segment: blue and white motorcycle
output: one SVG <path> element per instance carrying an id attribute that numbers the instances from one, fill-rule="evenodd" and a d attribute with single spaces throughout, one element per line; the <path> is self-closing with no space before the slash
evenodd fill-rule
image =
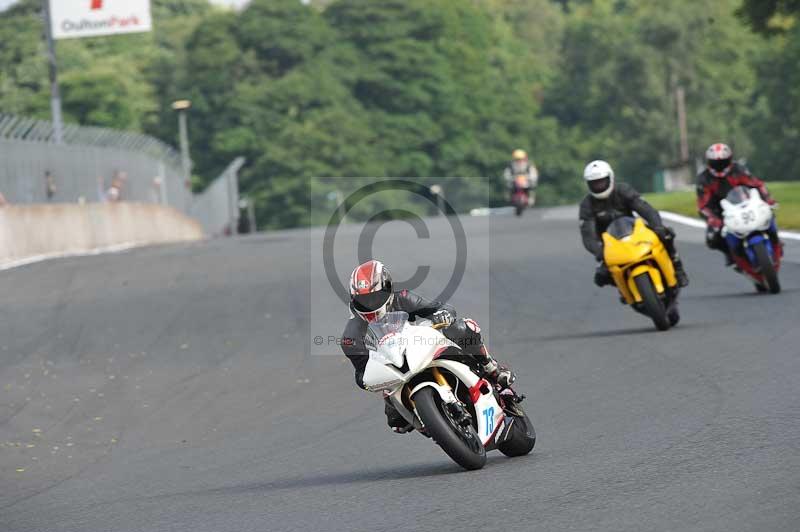
<path id="1" fill-rule="evenodd" d="M 486 464 L 486 450 L 498 449 L 507 456 L 521 456 L 529 453 L 535 445 L 536 436 L 532 423 L 519 405 L 523 398 L 510 389 L 499 391 L 480 375 L 480 369 L 470 356 L 465 356 L 457 345 L 449 340 L 427 320 L 417 320 L 412 324 L 406 311 L 389 312 L 381 319 L 369 325 L 365 341 L 370 353 L 363 377 L 366 390 L 381 393 L 419 433 L 434 440 L 455 462 L 467 469 L 480 469 Z"/>
<path id="2" fill-rule="evenodd" d="M 780 284 L 778 276 L 783 250 L 781 245 L 772 243 L 769 235 L 778 233 L 772 206 L 763 200 L 757 189 L 738 186 L 731 190 L 721 202 L 723 213 L 723 226 L 722 233 L 730 250 L 737 269 L 752 279 L 759 292 L 780 293 Z"/>

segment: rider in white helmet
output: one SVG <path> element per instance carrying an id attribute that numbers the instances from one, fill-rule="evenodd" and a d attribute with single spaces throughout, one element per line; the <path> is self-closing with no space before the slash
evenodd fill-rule
<path id="1" fill-rule="evenodd" d="M 625 183 L 615 183 L 615 174 L 608 162 L 601 160 L 594 160 L 585 167 L 583 177 L 586 182 L 589 192 L 580 205 L 580 229 L 585 248 L 594 255 L 600 264 L 595 273 L 595 282 L 599 287 L 613 282 L 604 261 L 602 234 L 612 221 L 620 217 L 638 214 L 659 237 L 664 244 L 674 263 L 677 279 L 681 287 L 688 285 L 688 278 L 675 248 L 674 233 L 671 228 L 665 227 L 657 210 L 647 203 L 633 187 Z"/>

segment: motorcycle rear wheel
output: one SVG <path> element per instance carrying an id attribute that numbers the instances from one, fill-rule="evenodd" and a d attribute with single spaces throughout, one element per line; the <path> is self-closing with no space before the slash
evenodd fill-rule
<path id="1" fill-rule="evenodd" d="M 670 324 L 665 307 L 657 293 L 650 277 L 646 272 L 635 277 L 634 281 L 642 298 L 642 304 L 646 313 L 652 320 L 658 330 L 663 331 L 670 329 Z"/>
<path id="2" fill-rule="evenodd" d="M 781 289 L 777 273 L 774 266 L 772 258 L 764 242 L 758 242 L 753 248 L 765 284 L 770 293 L 775 294 L 779 293 Z"/>
<path id="3" fill-rule="evenodd" d="M 475 430 L 471 425 L 465 428 L 458 427 L 446 412 L 445 406 L 437 392 L 432 387 L 425 387 L 415 393 L 413 399 L 418 413 L 425 427 L 426 431 L 450 458 L 466 469 L 471 470 L 481 469 L 486 464 L 486 451 Z"/>

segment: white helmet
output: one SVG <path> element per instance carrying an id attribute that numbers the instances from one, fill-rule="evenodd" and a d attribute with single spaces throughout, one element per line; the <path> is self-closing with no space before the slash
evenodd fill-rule
<path id="1" fill-rule="evenodd" d="M 610 196 L 614 188 L 615 175 L 613 169 L 606 161 L 600 160 L 596 160 L 591 162 L 585 167 L 583 177 L 586 182 L 592 196 L 599 199 L 604 199 Z"/>

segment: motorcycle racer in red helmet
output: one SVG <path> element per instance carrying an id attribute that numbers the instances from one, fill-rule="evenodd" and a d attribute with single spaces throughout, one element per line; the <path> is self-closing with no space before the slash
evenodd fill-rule
<path id="1" fill-rule="evenodd" d="M 721 202 L 732 189 L 737 186 L 744 186 L 757 189 L 762 198 L 770 205 L 777 204 L 771 197 L 764 182 L 751 174 L 747 168 L 733 160 L 733 152 L 727 144 L 721 143 L 715 143 L 710 146 L 705 153 L 706 167 L 697 177 L 696 191 L 697 195 L 697 206 L 700 216 L 705 219 L 707 225 L 706 242 L 709 248 L 721 251 L 726 256 L 726 265 L 734 264 L 731 253 L 721 232 L 723 226 Z M 776 230 L 770 230 L 770 238 L 774 246 L 781 246 Z"/>
<path id="2" fill-rule="evenodd" d="M 368 360 L 369 352 L 364 342 L 368 324 L 383 317 L 389 311 L 406 311 L 410 320 L 424 318 L 445 326 L 441 331 L 446 337 L 479 362 L 486 378 L 500 388 L 508 388 L 515 380 L 515 374 L 506 367 L 499 365 L 487 350 L 483 342 L 480 328 L 474 320 L 467 318 L 458 318 L 452 305 L 426 299 L 407 290 L 395 291 L 390 273 L 382 262 L 370 259 L 354 269 L 350 278 L 350 303 L 351 317 L 348 321 L 342 336 L 342 351 L 354 366 L 356 384 L 363 389 L 363 374 Z M 390 403 L 386 402 L 385 410 L 388 424 L 395 432 L 406 433 L 412 428 Z"/>

